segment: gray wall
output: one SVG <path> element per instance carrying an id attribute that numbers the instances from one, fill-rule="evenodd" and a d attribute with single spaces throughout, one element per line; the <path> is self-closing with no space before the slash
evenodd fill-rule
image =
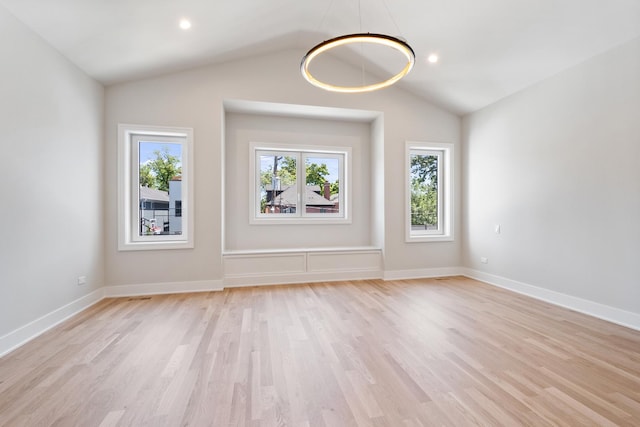
<path id="1" fill-rule="evenodd" d="M 304 51 L 292 50 L 255 58 L 199 68 L 194 70 L 112 86 L 106 89 L 105 165 L 106 169 L 105 195 L 109 208 L 106 224 L 106 284 L 113 285 L 209 280 L 222 279 L 222 226 L 222 184 L 224 132 L 223 100 L 237 99 L 379 111 L 384 114 L 384 154 L 385 170 L 394 172 L 385 174 L 383 183 L 385 198 L 384 216 L 376 215 L 367 221 L 385 229 L 375 239 L 381 243 L 384 234 L 385 266 L 387 270 L 421 269 L 458 266 L 460 258 L 460 241 L 434 244 L 405 244 L 404 239 L 404 176 L 404 140 L 450 142 L 458 145 L 461 126 L 459 117 L 432 106 L 398 87 L 367 94 L 349 95 L 325 92 L 309 85 L 299 74 L 299 63 Z M 195 182 L 195 249 L 187 250 L 119 252 L 116 248 L 116 152 L 118 123 L 126 123 L 190 127 L 194 128 Z M 360 72 L 337 61 L 333 69 L 337 72 Z"/>
<path id="2" fill-rule="evenodd" d="M 463 206 L 464 264 L 472 269 L 640 314 L 640 38 L 596 57 L 467 117 L 463 120 L 464 193 Z M 501 235 L 494 232 L 495 224 L 501 224 Z M 480 264 L 480 257 L 488 257 L 488 264 Z"/>
<path id="3" fill-rule="evenodd" d="M 0 211 L 1 236 L 0 241 L 0 336 L 67 304 L 103 285 L 103 236 L 104 230 L 102 137 L 103 123 L 103 88 L 75 67 L 0 6 L 0 127 L 0 145 L 2 153 Z M 88 283 L 80 288 L 76 282 L 79 276 L 86 276 Z"/>

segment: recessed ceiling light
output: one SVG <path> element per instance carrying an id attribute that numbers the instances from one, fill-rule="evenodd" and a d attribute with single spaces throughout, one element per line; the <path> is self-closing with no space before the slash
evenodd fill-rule
<path id="1" fill-rule="evenodd" d="M 187 19 L 183 19 L 185 18 L 181 19 L 179 25 L 181 29 L 185 30 L 190 29 L 192 25 L 190 21 Z"/>
<path id="2" fill-rule="evenodd" d="M 437 54 L 430 54 L 427 59 L 429 63 L 437 63 L 439 58 Z"/>

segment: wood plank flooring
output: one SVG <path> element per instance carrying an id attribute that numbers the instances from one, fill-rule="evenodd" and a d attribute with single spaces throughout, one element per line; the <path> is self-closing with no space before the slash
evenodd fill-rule
<path id="1" fill-rule="evenodd" d="M 640 426 L 640 333 L 468 279 L 456 278 L 382 282 L 377 280 L 235 289 L 218 292 L 104 300 L 0 360 L 0 426 L 482 426 L 613 426 Z"/>

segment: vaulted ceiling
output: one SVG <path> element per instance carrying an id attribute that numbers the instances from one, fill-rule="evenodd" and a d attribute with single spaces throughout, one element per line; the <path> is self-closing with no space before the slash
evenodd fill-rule
<path id="1" fill-rule="evenodd" d="M 344 0 L 318 1 L 282 0 L 0 0 L 1 4 L 50 44 L 88 74 L 106 85 L 152 75 L 286 49 L 299 49 L 301 57 L 315 44 L 338 35 L 357 32 L 385 33 L 403 38 L 413 47 L 417 59 L 415 68 L 399 85 L 429 101 L 458 114 L 474 111 L 640 35 L 640 0 Z M 188 18 L 193 25 L 187 32 L 178 27 L 180 18 Z M 431 65 L 426 58 L 433 53 L 439 54 L 439 62 Z"/>

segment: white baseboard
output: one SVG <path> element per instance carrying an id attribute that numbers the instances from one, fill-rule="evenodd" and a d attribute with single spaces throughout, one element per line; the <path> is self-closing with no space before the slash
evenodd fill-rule
<path id="1" fill-rule="evenodd" d="M 219 291 L 223 290 L 223 284 L 222 280 L 205 280 L 201 281 L 151 283 L 111 286 L 104 286 L 105 297 L 121 297 L 164 294 L 200 292 Z"/>
<path id="2" fill-rule="evenodd" d="M 462 275 L 464 270 L 462 267 L 446 267 L 444 268 L 412 269 L 410 270 L 396 270 L 384 271 L 383 280 L 402 280 L 426 278 L 430 278 L 452 276 Z"/>
<path id="3" fill-rule="evenodd" d="M 7 354 L 30 341 L 43 333 L 107 297 L 120 297 L 177 293 L 219 291 L 223 289 L 222 280 L 206 280 L 208 281 L 173 282 L 111 286 L 104 286 L 33 321 L 0 337 L 0 357 Z"/>
<path id="4" fill-rule="evenodd" d="M 464 268 L 462 274 L 467 277 L 538 299 L 559 306 L 579 312 L 636 330 L 640 330 L 640 314 L 624 310 L 588 300 L 517 281 L 472 269 Z"/>
<path id="5" fill-rule="evenodd" d="M 57 309 L 10 332 L 0 338 L 0 357 L 5 355 L 23 345 L 66 320 L 100 301 L 104 298 L 104 286 Z"/>
<path id="6" fill-rule="evenodd" d="M 212 280 L 185 282 L 172 282 L 110 286 L 100 288 L 23 326 L 0 337 L 0 357 L 12 351 L 71 317 L 95 304 L 104 298 L 177 293 L 220 291 L 227 287 L 236 287 L 320 282 L 330 281 L 375 279 L 394 280 L 441 277 L 461 275 L 557 305 L 640 331 L 640 314 L 623 310 L 602 304 L 480 271 L 461 267 L 383 271 L 377 270 L 362 270 L 327 272 L 315 272 L 269 275 L 252 275 L 228 277 L 223 280 Z"/>
<path id="7" fill-rule="evenodd" d="M 271 285 L 298 284 L 307 283 L 324 282 L 348 280 L 356 280 L 379 279 L 382 277 L 382 272 L 378 270 L 355 270 L 351 271 L 319 272 L 299 272 L 288 274 L 269 274 L 237 275 L 225 277 L 224 282 L 224 287 L 228 288 Z"/>

